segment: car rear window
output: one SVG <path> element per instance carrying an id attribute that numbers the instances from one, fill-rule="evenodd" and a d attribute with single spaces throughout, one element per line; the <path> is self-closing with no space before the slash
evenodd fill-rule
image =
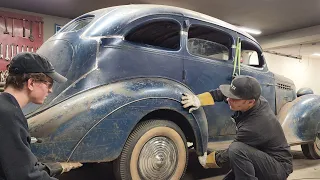
<path id="1" fill-rule="evenodd" d="M 68 24 L 64 27 L 62 28 L 60 32 L 66 32 L 75 31 L 79 30 L 83 28 L 91 22 L 94 18 L 94 16 L 92 15 L 88 16 L 87 16 L 76 19 L 69 24 Z"/>

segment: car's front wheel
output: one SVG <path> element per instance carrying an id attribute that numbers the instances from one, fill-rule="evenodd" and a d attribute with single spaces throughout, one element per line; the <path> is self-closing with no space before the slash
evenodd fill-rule
<path id="1" fill-rule="evenodd" d="M 320 159 L 320 140 L 317 136 L 315 140 L 313 143 L 305 144 L 301 145 L 302 151 L 305 156 L 306 157 L 310 159 Z"/>
<path id="2" fill-rule="evenodd" d="M 129 180 L 131 179 L 136 180 L 140 179 L 145 180 L 150 180 L 154 179 L 159 180 L 170 180 L 168 179 L 176 180 L 180 179 L 184 175 L 188 159 L 188 153 L 186 139 L 181 129 L 174 122 L 163 120 L 150 120 L 145 122 L 139 123 L 132 133 L 130 135 L 119 157 L 114 163 L 114 168 L 116 179 Z"/>

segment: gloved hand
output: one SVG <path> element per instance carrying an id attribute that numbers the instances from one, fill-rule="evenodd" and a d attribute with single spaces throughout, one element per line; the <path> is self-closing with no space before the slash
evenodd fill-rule
<path id="1" fill-rule="evenodd" d="M 189 113 L 190 113 L 194 110 L 197 110 L 201 105 L 201 103 L 199 99 L 196 95 L 193 95 L 185 93 L 186 94 L 183 94 L 181 103 L 182 103 L 184 108 L 192 107 L 189 109 Z"/>
<path id="2" fill-rule="evenodd" d="M 208 155 L 207 156 L 207 152 L 205 152 L 203 156 L 198 156 L 199 163 L 205 168 L 207 169 L 208 168 L 219 168 L 221 167 L 217 165 L 215 156 L 216 154 L 216 152 L 213 152 Z"/>
<path id="3" fill-rule="evenodd" d="M 210 91 L 210 93 L 213 98 L 215 102 L 221 102 L 225 100 L 226 98 L 222 93 L 220 89 L 217 89 Z"/>
<path id="4" fill-rule="evenodd" d="M 60 163 L 60 166 L 61 164 L 63 171 L 62 169 L 62 173 L 69 172 L 70 170 L 78 168 L 82 166 L 82 164 L 80 163 L 75 162 L 77 163 L 70 163 L 64 162 L 66 163 Z"/>
<path id="5" fill-rule="evenodd" d="M 207 169 L 208 167 L 206 165 L 207 156 L 207 152 L 205 152 L 203 156 L 198 156 L 199 163 L 205 168 Z"/>

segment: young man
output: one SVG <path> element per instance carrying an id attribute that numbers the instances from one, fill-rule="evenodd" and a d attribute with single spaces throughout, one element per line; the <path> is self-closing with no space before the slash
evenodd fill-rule
<path id="1" fill-rule="evenodd" d="M 53 81 L 61 82 L 65 82 L 67 79 L 56 72 L 48 60 L 40 55 L 33 53 L 20 53 L 13 58 L 8 68 L 9 73 L 5 85 L 5 91 L 0 94 L 0 114 L 1 112 L 0 124 L 0 180 L 54 180 L 53 176 L 69 171 L 74 168 L 82 166 L 80 163 L 61 163 L 43 164 L 39 162 L 30 149 L 30 144 L 31 138 L 28 129 L 27 119 L 25 117 L 21 109 L 26 105 L 31 102 L 38 104 L 42 104 L 47 96 L 52 92 Z"/>
<path id="2" fill-rule="evenodd" d="M 236 111 L 232 117 L 235 121 L 237 129 L 236 137 L 227 150 L 213 152 L 208 155 L 200 156 L 198 161 L 206 168 L 218 168 L 229 162 L 232 170 L 228 173 L 224 179 L 229 180 L 285 180 L 292 171 L 292 157 L 290 149 L 281 126 L 266 100 L 261 96 L 261 88 L 259 82 L 251 76 L 237 76 L 230 85 L 221 85 L 218 89 L 201 94 L 197 96 L 186 94 L 182 96 L 182 103 L 184 108 L 191 107 L 189 111 L 190 113 L 201 106 L 208 105 L 212 105 L 216 102 L 227 100 L 231 110 Z"/>

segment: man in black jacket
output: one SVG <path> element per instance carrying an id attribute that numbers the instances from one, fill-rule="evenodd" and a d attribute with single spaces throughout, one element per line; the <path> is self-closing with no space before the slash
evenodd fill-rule
<path id="1" fill-rule="evenodd" d="M 44 164 L 40 163 L 31 151 L 30 146 L 31 138 L 28 129 L 27 119 L 25 117 L 21 109 L 30 102 L 38 104 L 42 104 L 48 94 L 52 92 L 53 81 L 61 82 L 65 82 L 67 79 L 56 72 L 53 67 L 47 59 L 35 53 L 20 53 L 14 57 L 9 65 L 9 72 L 5 86 L 5 91 L 0 94 L 0 115 L 1 113 L 0 125 L 0 180 L 54 180 L 53 176 L 69 171 L 74 168 L 82 166 L 82 163 L 58 163 Z"/>
<path id="2" fill-rule="evenodd" d="M 182 103 L 184 108 L 191 107 L 189 111 L 190 113 L 201 106 L 212 105 L 216 102 L 227 100 L 231 110 L 236 111 L 232 117 L 235 121 L 237 129 L 236 137 L 227 150 L 213 152 L 208 155 L 200 156 L 198 161 L 206 168 L 218 168 L 229 162 L 232 170 L 226 175 L 225 180 L 285 180 L 292 171 L 292 157 L 289 146 L 285 137 L 282 127 L 270 107 L 268 103 L 261 95 L 261 88 L 259 82 L 251 76 L 237 76 L 230 85 L 221 85 L 218 89 L 197 95 L 198 96 L 186 94 L 182 96 Z"/>

